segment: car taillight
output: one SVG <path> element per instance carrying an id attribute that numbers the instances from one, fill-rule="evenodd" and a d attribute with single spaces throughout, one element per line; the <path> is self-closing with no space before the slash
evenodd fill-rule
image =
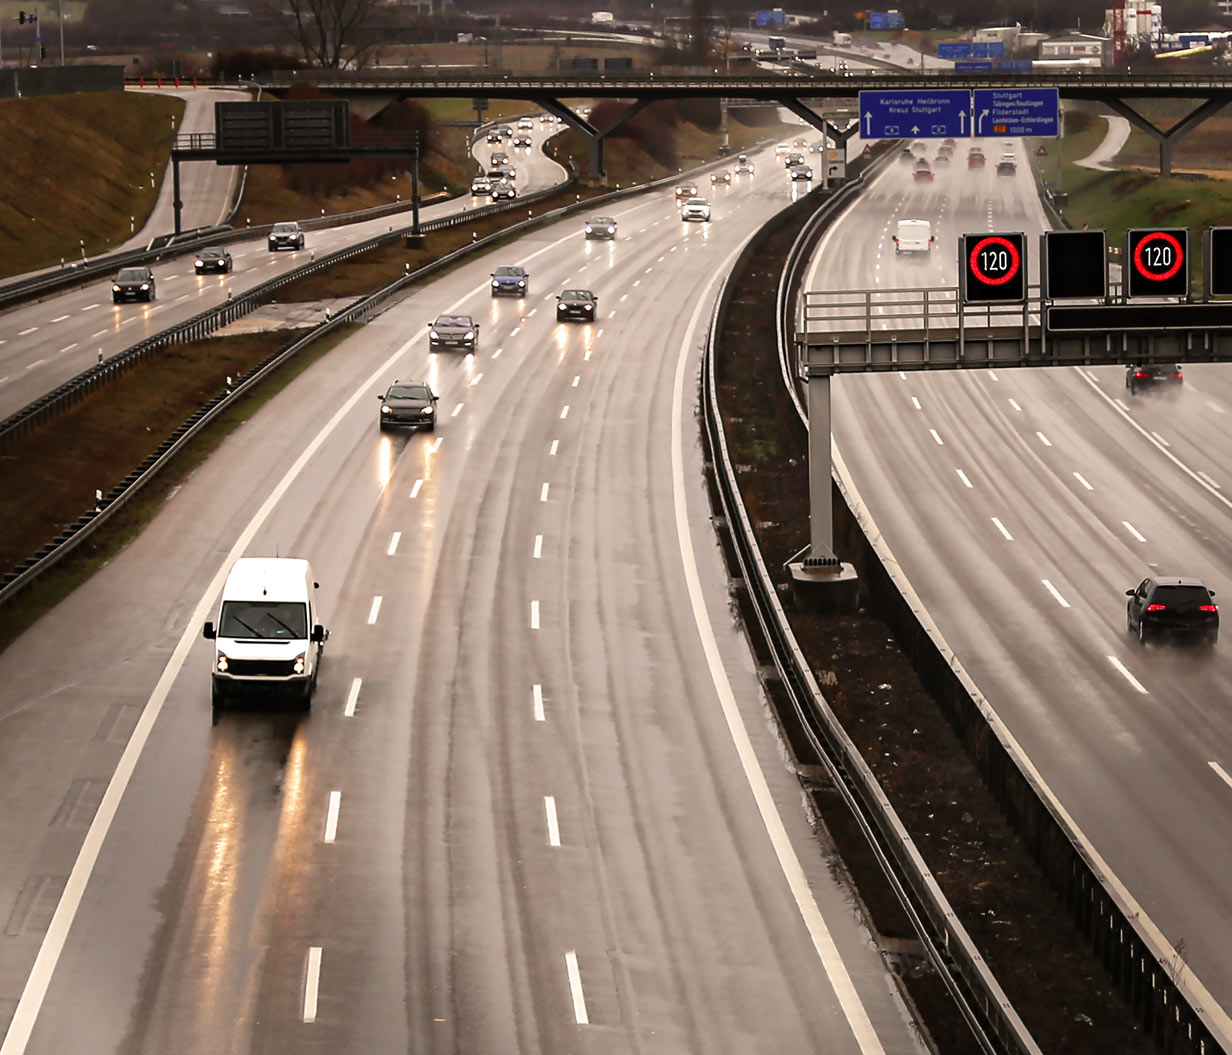
<path id="1" fill-rule="evenodd" d="M 1199 611 L 1210 613 L 1217 613 L 1217 605 L 1211 604 L 1199 605 Z"/>
<path id="2" fill-rule="evenodd" d="M 1134 376 L 1138 379 L 1144 379 L 1150 377 L 1149 373 L 1145 371 L 1137 371 Z"/>
<path id="3" fill-rule="evenodd" d="M 1182 373 L 1178 372 L 1171 375 L 1174 379 L 1180 380 L 1183 379 Z"/>
<path id="4" fill-rule="evenodd" d="M 1166 610 L 1168 606 L 1161 604 L 1153 603 L 1147 605 L 1146 610 L 1148 612 L 1157 612 Z"/>

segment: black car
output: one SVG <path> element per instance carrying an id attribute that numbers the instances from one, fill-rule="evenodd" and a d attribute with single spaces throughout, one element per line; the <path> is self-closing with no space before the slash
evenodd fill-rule
<path id="1" fill-rule="evenodd" d="M 597 313 L 597 298 L 594 293 L 588 290 L 576 289 L 566 289 L 563 293 L 557 296 L 556 316 L 558 320 L 576 319 L 584 321 L 593 321 Z"/>
<path id="2" fill-rule="evenodd" d="M 584 227 L 586 239 L 600 239 L 615 240 L 617 233 L 617 222 L 613 217 L 597 216 L 587 220 Z"/>
<path id="3" fill-rule="evenodd" d="M 422 427 L 430 431 L 435 429 L 437 396 L 426 382 L 414 381 L 394 381 L 386 392 L 378 397 L 382 404 L 379 419 L 379 426 L 381 430 L 393 426 Z"/>
<path id="4" fill-rule="evenodd" d="M 1198 638 L 1213 646 L 1218 641 L 1219 621 L 1218 608 L 1214 601 L 1214 593 L 1197 579 L 1174 577 L 1147 577 L 1134 589 L 1127 590 L 1127 627 L 1130 634 L 1136 634 L 1140 642 L 1145 643 L 1148 638 L 1167 635 Z"/>
<path id="5" fill-rule="evenodd" d="M 302 250 L 305 246 L 305 236 L 298 223 L 294 221 L 275 223 L 268 237 L 268 247 L 270 251 L 276 251 L 284 249 Z"/>
<path id="6" fill-rule="evenodd" d="M 1180 364 L 1168 364 L 1136 365 L 1132 364 L 1127 367 L 1125 384 L 1131 394 L 1136 394 L 1139 389 L 1169 391 L 1174 395 L 1178 395 L 1183 385 L 1183 373 Z"/>
<path id="7" fill-rule="evenodd" d="M 502 142 L 502 137 L 499 130 L 493 129 L 487 133 L 486 142 L 490 144 L 497 144 Z"/>
<path id="8" fill-rule="evenodd" d="M 155 279 L 149 266 L 122 268 L 113 281 L 112 291 L 114 304 L 127 300 L 138 300 L 151 301 L 155 299 L 156 293 Z"/>
<path id="9" fill-rule="evenodd" d="M 517 194 L 516 188 L 510 183 L 497 183 L 492 186 L 491 196 L 493 201 L 511 199 L 516 198 Z"/>
<path id="10" fill-rule="evenodd" d="M 470 315 L 440 315 L 429 326 L 429 335 L 430 349 L 434 350 L 444 347 L 458 347 L 469 351 L 474 349 L 478 340 L 479 328 Z"/>
<path id="11" fill-rule="evenodd" d="M 233 265 L 231 254 L 224 248 L 216 247 L 214 248 L 205 248 L 198 253 L 194 261 L 195 273 L 199 275 L 211 272 L 231 273 Z"/>

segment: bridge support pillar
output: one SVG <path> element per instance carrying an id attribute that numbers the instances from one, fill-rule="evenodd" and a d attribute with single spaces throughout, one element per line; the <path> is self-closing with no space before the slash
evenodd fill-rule
<path id="1" fill-rule="evenodd" d="M 1165 131 L 1160 129 L 1122 100 L 1116 99 L 1105 99 L 1104 103 L 1135 126 L 1155 139 L 1159 146 L 1160 167 L 1159 171 L 1160 177 L 1169 178 L 1172 174 L 1172 148 L 1174 143 L 1198 125 L 1226 106 L 1226 99 L 1209 99 Z"/>
<path id="2" fill-rule="evenodd" d="M 173 200 L 174 232 L 177 236 L 182 231 L 182 203 L 179 160 L 173 153 L 172 157 L 173 179 Z"/>

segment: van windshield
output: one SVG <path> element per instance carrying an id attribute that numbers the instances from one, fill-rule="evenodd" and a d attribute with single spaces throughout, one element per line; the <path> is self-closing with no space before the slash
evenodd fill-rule
<path id="1" fill-rule="evenodd" d="M 303 602 L 224 601 L 222 608 L 218 633 L 220 637 L 238 639 L 307 640 L 307 607 Z"/>

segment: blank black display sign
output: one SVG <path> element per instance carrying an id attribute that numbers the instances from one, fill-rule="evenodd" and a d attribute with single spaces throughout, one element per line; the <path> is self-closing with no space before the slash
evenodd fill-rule
<path id="1" fill-rule="evenodd" d="M 1079 298 L 1102 299 L 1107 295 L 1107 247 L 1106 232 L 1101 230 L 1067 231 L 1047 231 L 1043 236 L 1043 272 L 1044 296 L 1049 299 Z"/>
<path id="2" fill-rule="evenodd" d="M 1205 259 L 1208 294 L 1215 296 L 1232 295 L 1232 227 L 1217 227 L 1207 230 Z"/>

